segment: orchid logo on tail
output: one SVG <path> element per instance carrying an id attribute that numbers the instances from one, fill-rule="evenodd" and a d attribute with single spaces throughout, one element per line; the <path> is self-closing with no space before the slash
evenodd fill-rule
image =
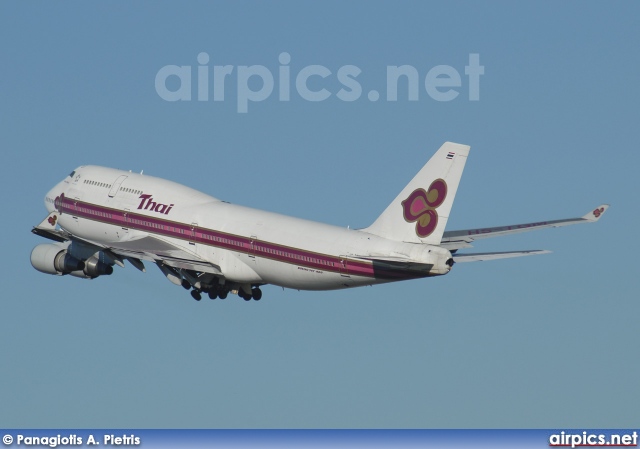
<path id="1" fill-rule="evenodd" d="M 427 191 L 421 188 L 414 190 L 405 201 L 402 202 L 403 207 L 404 219 L 410 223 L 417 221 L 416 226 L 416 233 L 419 237 L 424 238 L 430 235 L 435 231 L 438 221 L 438 214 L 436 210 L 444 201 L 447 195 L 447 183 L 442 179 L 437 179 L 431 183 Z"/>

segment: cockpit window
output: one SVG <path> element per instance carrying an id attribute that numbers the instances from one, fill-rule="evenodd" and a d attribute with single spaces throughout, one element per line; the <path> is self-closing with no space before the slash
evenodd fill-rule
<path id="1" fill-rule="evenodd" d="M 69 174 L 69 178 L 70 176 L 72 179 L 75 174 L 75 170 L 73 171 Z"/>

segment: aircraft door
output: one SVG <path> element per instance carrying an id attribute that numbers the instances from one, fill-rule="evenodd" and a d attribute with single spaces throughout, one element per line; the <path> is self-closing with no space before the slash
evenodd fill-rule
<path id="1" fill-rule="evenodd" d="M 109 197 L 113 198 L 117 193 L 120 187 L 123 182 L 127 177 L 126 175 L 121 175 L 123 176 L 118 177 L 113 183 L 111 188 L 108 194 Z"/>
<path id="2" fill-rule="evenodd" d="M 191 224 L 189 232 L 189 245 L 192 245 L 192 248 L 195 253 L 198 254 L 199 245 L 197 244 L 197 240 L 198 224 L 194 222 L 195 223 L 191 223 Z"/>
<path id="3" fill-rule="evenodd" d="M 80 198 L 77 196 L 69 196 L 64 203 L 64 208 L 62 200 L 60 200 L 59 209 L 60 213 L 59 222 L 61 226 L 70 232 L 75 233 L 79 231 L 80 224 L 79 215 L 79 204 Z"/>
<path id="4" fill-rule="evenodd" d="M 348 260 L 346 256 L 341 256 L 339 264 L 340 264 L 340 272 L 341 276 L 345 277 L 350 278 L 350 276 L 348 272 Z"/>
<path id="5" fill-rule="evenodd" d="M 255 263 L 256 259 L 255 255 L 256 253 L 256 248 L 258 240 L 256 235 L 252 235 L 250 238 L 250 247 L 248 257 L 249 255 L 250 260 L 254 261 Z"/>
<path id="6" fill-rule="evenodd" d="M 130 210 L 131 209 L 126 208 L 124 209 L 123 218 L 123 222 L 121 226 L 121 231 L 120 229 L 117 233 L 118 237 L 122 239 L 123 238 L 127 236 L 128 236 L 129 230 L 129 224 L 130 216 L 129 218 Z"/>

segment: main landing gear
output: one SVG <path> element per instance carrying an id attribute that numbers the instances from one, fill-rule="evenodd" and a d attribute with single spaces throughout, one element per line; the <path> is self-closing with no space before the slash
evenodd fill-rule
<path id="1" fill-rule="evenodd" d="M 200 288 L 193 287 L 187 280 L 183 280 L 182 285 L 185 289 L 190 290 L 190 294 L 194 300 L 201 301 L 203 293 L 206 293 L 211 300 L 214 300 L 218 298 L 222 299 L 226 299 L 230 291 L 228 287 L 221 285 L 215 284 L 211 286 L 207 286 Z M 252 299 L 258 302 L 262 297 L 262 290 L 258 287 L 251 288 L 251 293 L 247 293 L 241 286 L 237 291 L 238 296 L 246 301 L 250 301 Z"/>
<path id="2" fill-rule="evenodd" d="M 262 297 L 262 292 L 259 287 L 257 287 L 252 289 L 250 294 L 245 292 L 243 289 L 239 289 L 238 292 L 238 296 L 245 300 L 245 301 L 249 301 L 252 299 L 259 301 Z"/>

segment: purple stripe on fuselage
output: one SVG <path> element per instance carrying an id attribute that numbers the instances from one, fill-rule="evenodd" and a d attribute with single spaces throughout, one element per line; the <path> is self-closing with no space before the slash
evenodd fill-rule
<path id="1" fill-rule="evenodd" d="M 253 256 L 306 267 L 349 275 L 382 279 L 397 280 L 426 277 L 429 273 L 418 273 L 414 271 L 384 267 L 377 267 L 370 262 L 332 256 L 231 234 L 140 214 L 101 206 L 65 197 L 60 197 L 60 212 L 129 229 L 140 230 L 200 244 L 232 250 Z"/>

